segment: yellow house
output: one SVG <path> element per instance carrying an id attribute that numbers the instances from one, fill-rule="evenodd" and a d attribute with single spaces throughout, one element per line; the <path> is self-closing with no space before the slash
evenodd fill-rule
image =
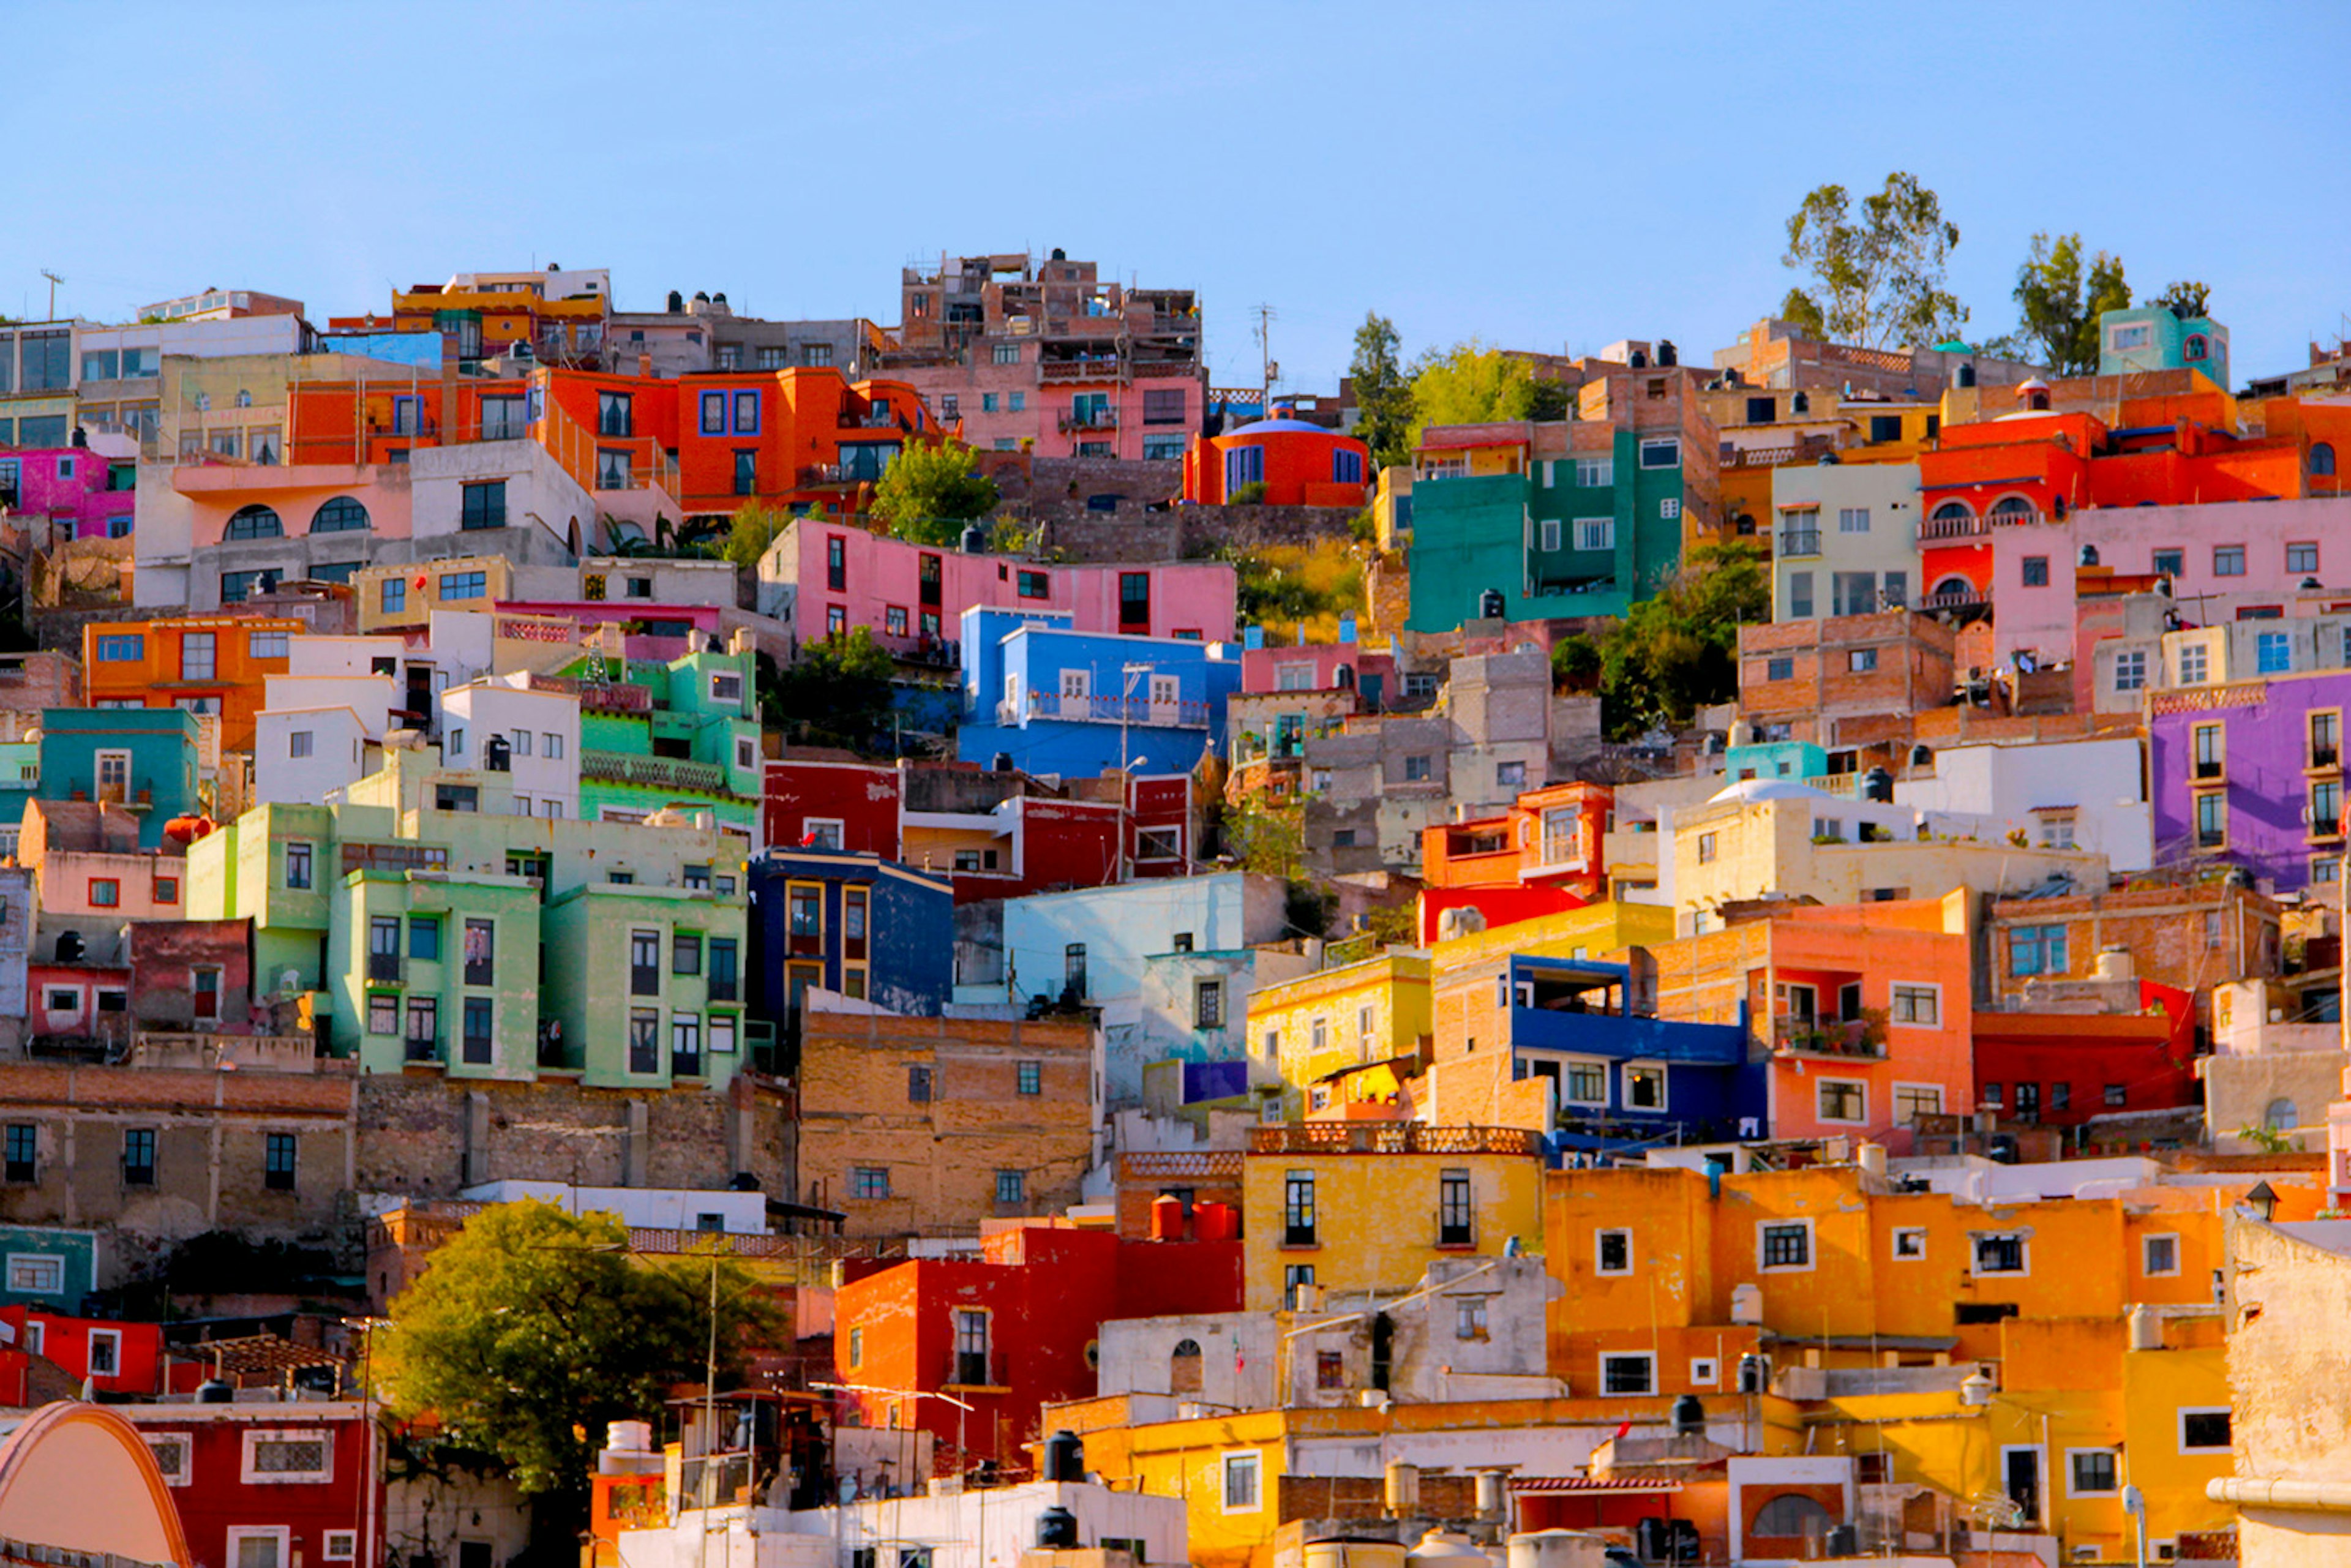
<path id="1" fill-rule="evenodd" d="M 358 632 L 364 634 L 426 628 L 433 610 L 486 611 L 500 601 L 510 599 L 513 563 L 503 556 L 474 557 L 467 556 L 418 562 L 362 567 L 351 576 Z"/>
<path id="2" fill-rule="evenodd" d="M 1673 911 L 1662 905 L 1611 900 L 1437 942 L 1429 949 L 1433 978 L 1440 978 L 1454 967 L 1480 965 L 1511 956 L 1576 958 L 1593 957 L 1632 946 L 1652 946 L 1674 936 Z"/>
<path id="3" fill-rule="evenodd" d="M 1377 547 L 1383 553 L 1408 549 L 1412 538 L 1411 507 L 1414 471 L 1410 465 L 1397 464 L 1381 468 L 1372 504 Z"/>
<path id="4" fill-rule="evenodd" d="M 1513 1238 L 1531 1244 L 1538 1236 L 1542 1216 L 1542 1141 L 1539 1134 L 1516 1129 L 1434 1126 L 1416 1123 L 1323 1122 L 1259 1126 L 1243 1164 L 1243 1234 L 1248 1239 L 1244 1306 L 1251 1312 L 1293 1307 L 1322 1290 L 1407 1291 L 1438 1259 L 1472 1254 L 1499 1254 Z"/>
<path id="5" fill-rule="evenodd" d="M 1276 1067 L 1282 1082 L 1285 1119 L 1297 1120 L 1305 1110 L 1328 1108 L 1312 1103 L 1313 1085 L 1333 1073 L 1418 1051 L 1430 1031 L 1430 960 L 1426 952 L 1393 948 L 1383 956 L 1254 989 L 1249 999 L 1247 1037 L 1260 1057 Z M 1362 1088 L 1368 1092 L 1375 1081 L 1365 1078 Z"/>

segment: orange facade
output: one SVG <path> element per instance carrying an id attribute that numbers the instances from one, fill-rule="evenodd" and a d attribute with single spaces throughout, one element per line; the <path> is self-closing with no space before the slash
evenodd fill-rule
<path id="1" fill-rule="evenodd" d="M 256 716 L 264 705 L 266 676 L 288 673 L 287 640 L 310 629 L 300 619 L 230 616 L 199 616 L 154 621 L 95 622 L 85 626 L 83 654 L 88 704 L 93 707 L 180 707 L 203 715 L 217 715 L 222 752 L 250 753 L 254 743 Z"/>
<path id="2" fill-rule="evenodd" d="M 1184 497 L 1196 504 L 1226 504 L 1246 486 L 1262 485 L 1262 505 L 1358 507 L 1366 505 L 1374 475 L 1367 446 L 1357 439 L 1301 421 L 1275 418 L 1246 424 L 1219 436 L 1193 438 L 1184 458 Z"/>

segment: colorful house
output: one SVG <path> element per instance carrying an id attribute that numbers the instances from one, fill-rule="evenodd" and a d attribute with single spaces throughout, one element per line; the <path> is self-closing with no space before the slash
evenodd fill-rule
<path id="1" fill-rule="evenodd" d="M 173 707 L 217 720 L 219 750 L 249 754 L 254 747 L 255 717 L 263 706 L 267 676 L 287 674 L 289 639 L 309 630 L 300 620 L 234 616 L 205 616 L 125 622 L 94 622 L 83 627 L 83 656 L 87 698 L 92 707 Z"/>
<path id="2" fill-rule="evenodd" d="M 1337 1110 L 1342 1113 L 1357 1070 L 1421 1056 L 1431 1036 L 1430 965 L 1426 954 L 1393 947 L 1378 956 L 1318 971 L 1278 984 L 1258 986 L 1250 997 L 1247 1018 L 1249 1040 L 1255 1056 L 1276 1068 L 1282 1087 L 1281 1106 L 1285 1121 Z"/>
<path id="3" fill-rule="evenodd" d="M 74 445 L 47 449 L 14 449 L 0 456 L 0 507 L 27 518 L 46 518 L 49 526 L 48 537 L 36 541 L 43 546 L 58 539 L 129 538 L 134 532 L 136 461 L 110 459 L 85 446 Z"/>
<path id="4" fill-rule="evenodd" d="M 1239 683 L 1239 664 L 1228 645 L 1080 632 L 1066 615 L 1035 616 L 975 607 L 963 612 L 965 721 L 956 735 L 957 757 L 984 764 L 1007 756 L 1020 772 L 1092 779 L 1113 768 L 1162 774 L 1187 772 L 1222 742 L 1226 700 Z"/>
<path id="5" fill-rule="evenodd" d="M 203 810 L 198 783 L 200 729 L 198 715 L 179 706 L 142 707 L 130 708 L 47 709 L 41 716 L 37 789 L 44 799 L 119 805 L 140 814 L 139 846 L 152 851 L 162 842 L 166 822 Z"/>
<path id="6" fill-rule="evenodd" d="M 1260 505 L 1356 507 L 1364 506 L 1373 476 L 1369 449 L 1361 440 L 1302 421 L 1279 416 L 1249 423 L 1216 436 L 1194 435 L 1184 455 L 1184 499 L 1198 505 L 1226 505 L 1252 486 Z"/>
<path id="7" fill-rule="evenodd" d="M 249 1404 L 162 1404 L 116 1406 L 147 1442 L 178 1511 L 193 1562 L 287 1567 L 294 1563 L 374 1562 L 384 1549 L 384 1488 L 381 1444 L 370 1402 L 325 1399 L 269 1406 L 266 1423 Z"/>
<path id="8" fill-rule="evenodd" d="M 1567 782 L 1521 793 L 1508 810 L 1497 816 L 1461 820 L 1424 829 L 1421 862 L 1425 887 L 1420 902 L 1421 941 L 1434 941 L 1446 910 L 1476 907 L 1489 926 L 1573 908 L 1604 895 L 1609 884 L 1604 850 L 1605 828 L 1612 815 L 1613 789 L 1604 785 Z"/>
<path id="9" fill-rule="evenodd" d="M 953 891 L 944 879 L 924 874 L 872 853 L 810 846 L 772 849 L 749 864 L 747 877 L 751 935 L 750 1005 L 758 1016 L 780 1020 L 796 1019 L 810 988 L 834 992 L 849 1000 L 910 1016 L 935 1016 L 951 998 L 954 980 Z"/>
<path id="10" fill-rule="evenodd" d="M 2341 759 L 2342 715 L 2351 690 L 2351 672 L 2338 671 L 2148 694 L 2149 765 L 2158 851 L 2179 845 L 2189 854 L 2242 867 L 2264 885 L 2283 894 L 2318 883 L 2339 883 L 2344 845 L 2344 789 Z"/>
<path id="11" fill-rule="evenodd" d="M 2228 329 L 2207 317 L 2181 314 L 2168 307 L 2146 306 L 2102 312 L 2098 319 L 2100 376 L 2137 375 L 2157 371 L 2188 369 L 2201 372 L 2216 387 L 2225 391 L 2230 387 Z"/>

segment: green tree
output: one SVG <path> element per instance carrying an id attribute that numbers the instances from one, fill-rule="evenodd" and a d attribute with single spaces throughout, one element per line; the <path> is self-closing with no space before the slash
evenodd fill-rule
<path id="1" fill-rule="evenodd" d="M 2022 319 L 2019 335 L 2030 355 L 2061 376 L 2095 374 L 2100 359 L 2099 316 L 2103 311 L 2126 308 L 2132 300 L 2122 261 L 2105 251 L 2086 255 L 2079 234 L 2035 235 L 2012 291 Z"/>
<path id="2" fill-rule="evenodd" d="M 1356 433 L 1370 449 L 1374 465 L 1382 466 L 1410 462 L 1414 416 L 1414 387 L 1403 371 L 1399 357 L 1400 340 L 1392 320 L 1370 311 L 1355 334 L 1350 374 L 1360 419 Z"/>
<path id="3" fill-rule="evenodd" d="M 734 513 L 719 552 L 741 571 L 754 571 L 773 540 L 793 520 L 787 509 L 756 499 L 747 501 Z"/>
<path id="4" fill-rule="evenodd" d="M 1232 856 L 1244 871 L 1289 880 L 1296 874 L 1303 856 L 1302 808 L 1296 805 L 1284 807 L 1268 804 L 1262 797 L 1252 796 L 1238 805 L 1226 809 L 1222 821 L 1225 852 Z"/>
<path id="5" fill-rule="evenodd" d="M 1535 401 L 1533 376 L 1527 360 L 1472 339 L 1443 350 L 1426 351 L 1415 363 L 1411 389 L 1412 414 L 1407 444 L 1416 446 L 1426 428 L 1530 418 Z"/>
<path id="6" fill-rule="evenodd" d="M 1953 337 L 1965 324 L 1969 312 L 1945 287 L 1949 251 L 1959 243 L 1959 229 L 1943 215 L 1937 194 L 1907 172 L 1893 172 L 1881 191 L 1865 197 L 1856 221 L 1844 186 L 1825 183 L 1808 193 L 1786 225 L 1785 267 L 1808 271 L 1819 293 L 1792 288 L 1779 313 L 1822 338 L 1879 349 L 1899 343 L 1929 344 Z"/>
<path id="7" fill-rule="evenodd" d="M 803 644 L 795 662 L 778 672 L 770 690 L 763 694 L 763 721 L 768 727 L 798 732 L 805 740 L 866 750 L 887 727 L 893 704 L 893 658 L 874 639 L 869 627 L 861 626 Z"/>
<path id="8" fill-rule="evenodd" d="M 909 444 L 891 461 L 875 487 L 871 507 L 896 537 L 925 544 L 953 546 L 966 523 L 984 516 L 998 504 L 999 491 L 993 481 L 978 472 L 971 448 L 950 438 L 937 443 Z"/>
<path id="9" fill-rule="evenodd" d="M 536 1545 L 544 1552 L 571 1547 L 587 1521 L 589 1479 L 607 1421 L 656 1415 L 678 1381 L 702 1382 L 714 1324 L 708 1305 L 713 1268 L 716 1278 L 716 1345 L 721 1380 L 737 1372 L 746 1347 L 772 1341 L 778 1327 L 771 1308 L 744 1272 L 728 1263 L 641 1264 L 626 1256 L 627 1230 L 608 1215 L 570 1216 L 551 1203 L 528 1201 L 489 1206 L 434 1253 L 424 1274 L 391 1303 L 391 1322 L 371 1348 L 371 1369 L 388 1411 L 404 1420 L 429 1414 L 458 1447 L 492 1456 L 532 1501 Z"/>
<path id="10" fill-rule="evenodd" d="M 2148 303 L 2168 309 L 2182 319 L 2209 317 L 2209 286 L 2201 281 L 2184 280 L 2170 284 Z"/>
<path id="11" fill-rule="evenodd" d="M 1627 615 L 1609 627 L 1599 641 L 1604 722 L 1612 737 L 1628 739 L 1656 724 L 1677 728 L 1689 721 L 1698 706 L 1735 699 L 1738 689 L 1738 635 L 1740 625 L 1770 619 L 1771 590 L 1767 559 L 1761 547 L 1748 539 L 1698 545 L 1690 551 L 1681 570 L 1659 595 L 1634 605 Z"/>

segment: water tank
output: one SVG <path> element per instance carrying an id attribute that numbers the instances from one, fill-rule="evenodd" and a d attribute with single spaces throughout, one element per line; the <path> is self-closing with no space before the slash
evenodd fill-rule
<path id="1" fill-rule="evenodd" d="M 2145 1305 L 2134 1305 L 2127 1314 L 2128 1348 L 2135 1351 L 2160 1351 L 2163 1347 L 2162 1321 L 2152 1309 Z"/>
<path id="2" fill-rule="evenodd" d="M 1419 1500 L 1418 1467 L 1396 1460 L 1385 1466 L 1384 1480 L 1384 1507 L 1389 1517 L 1406 1517 L 1416 1511 Z"/>
<path id="3" fill-rule="evenodd" d="M 1441 911 L 1438 923 L 1438 936 L 1441 940 L 1447 940 L 1485 930 L 1486 922 L 1481 911 L 1475 906 L 1465 905 Z"/>
<path id="4" fill-rule="evenodd" d="M 673 314 L 682 314 L 684 310 L 684 301 L 681 291 L 674 289 L 667 294 L 667 312 Z"/>
<path id="5" fill-rule="evenodd" d="M 1855 1557 L 1859 1555 L 1857 1526 L 1849 1522 L 1834 1525 L 1825 1532 L 1823 1555 L 1830 1558 Z"/>
<path id="6" fill-rule="evenodd" d="M 1479 1470 L 1475 1476 L 1475 1505 L 1478 1517 L 1484 1520 L 1499 1520 L 1503 1518 L 1505 1510 L 1505 1477 L 1501 1472 L 1494 1470 Z"/>
<path id="7" fill-rule="evenodd" d="M 1887 1154 L 1884 1145 L 1874 1142 L 1864 1142 L 1857 1150 L 1857 1163 L 1865 1175 L 1884 1180 L 1887 1174 Z"/>
<path id="8" fill-rule="evenodd" d="M 999 751 L 993 756 L 991 766 L 993 771 L 1000 774 L 1012 773 L 1015 769 L 1014 758 L 1010 753 Z"/>
<path id="9" fill-rule="evenodd" d="M 1605 1568 L 1608 1562 L 1605 1541 L 1600 1536 L 1581 1531 L 1554 1529 L 1537 1532 L 1511 1534 L 1507 1542 L 1507 1568 Z"/>
<path id="10" fill-rule="evenodd" d="M 2126 946 L 2109 946 L 2098 951 L 2095 962 L 2095 973 L 2101 980 L 2128 980 L 2135 977 L 2135 962 L 2131 951 Z"/>
<path id="11" fill-rule="evenodd" d="M 1734 1325 L 1761 1325 L 1762 1319 L 1762 1297 L 1760 1286 L 1752 1282 L 1743 1282 L 1734 1287 L 1731 1298 L 1730 1321 Z"/>
<path id="12" fill-rule="evenodd" d="M 2079 566 L 2085 568 L 2095 567 L 2100 564 L 2099 553 L 2095 544 L 2084 544 L 2079 550 Z"/>
<path id="13" fill-rule="evenodd" d="M 1506 599 L 1499 590 L 1489 589 L 1480 595 L 1479 612 L 1481 619 L 1500 620 L 1506 612 Z"/>
<path id="14" fill-rule="evenodd" d="M 1076 1550 L 1080 1544 L 1078 1522 L 1072 1511 L 1059 1506 L 1051 1506 L 1041 1511 L 1037 1517 L 1035 1545 L 1039 1550 Z"/>
<path id="15" fill-rule="evenodd" d="M 1084 1479 L 1083 1448 L 1081 1439 L 1071 1431 L 1065 1428 L 1055 1432 L 1044 1444 L 1044 1470 L 1042 1479 L 1049 1481 L 1071 1483 L 1081 1482 Z"/>
<path id="16" fill-rule="evenodd" d="M 1769 1391 L 1771 1380 L 1771 1364 L 1769 1356 L 1760 1354 L 1741 1354 L 1738 1365 L 1739 1392 L 1744 1395 L 1759 1395 Z"/>
<path id="17" fill-rule="evenodd" d="M 1670 1416 L 1673 1433 L 1677 1437 L 1699 1437 L 1705 1433 L 1705 1413 L 1703 1404 L 1696 1395 L 1686 1392 L 1677 1397 L 1672 1404 Z"/>
<path id="18" fill-rule="evenodd" d="M 630 1453 L 647 1453 L 652 1451 L 652 1423 L 641 1420 L 614 1420 L 607 1423 L 606 1448 L 610 1451 Z"/>
<path id="19" fill-rule="evenodd" d="M 1490 1557 L 1464 1536 L 1432 1528 L 1405 1554 L 1406 1568 L 1493 1568 Z"/>
<path id="20" fill-rule="evenodd" d="M 1970 363 L 1963 361 L 1953 368 L 1951 374 L 1951 385 L 1956 388 L 1968 389 L 1976 386 L 1977 376 L 1975 367 Z"/>
<path id="21" fill-rule="evenodd" d="M 1660 340 L 1656 346 L 1657 366 L 1661 368 L 1672 368 L 1677 364 L 1677 349 L 1670 340 Z"/>
<path id="22" fill-rule="evenodd" d="M 1862 798 L 1870 802 L 1891 804 L 1894 800 L 1893 787 L 1894 781 L 1889 771 L 1881 766 L 1870 768 L 1861 779 Z"/>
<path id="23" fill-rule="evenodd" d="M 235 1403 L 235 1389 L 231 1384 L 217 1378 L 212 1378 L 201 1384 L 195 1393 L 195 1403 L 208 1405 Z"/>
<path id="24" fill-rule="evenodd" d="M 1194 1216 L 1195 1236 L 1200 1242 L 1231 1240 L 1238 1234 L 1238 1211 L 1233 1206 L 1222 1203 L 1203 1202 L 1196 1204 Z"/>
<path id="25" fill-rule="evenodd" d="M 1150 1206 L 1148 1232 L 1150 1239 L 1163 1241 L 1181 1239 L 1184 1229 L 1183 1203 L 1174 1196 L 1161 1195 Z"/>
<path id="26" fill-rule="evenodd" d="M 968 554 L 981 554 L 987 552 L 988 537 L 987 530 L 976 525 L 966 527 L 962 533 L 960 547 L 963 552 Z"/>
<path id="27" fill-rule="evenodd" d="M 1302 1550 L 1302 1568 L 1405 1568 L 1405 1547 L 1400 1542 L 1365 1538 L 1337 1537 L 1307 1542 Z"/>
<path id="28" fill-rule="evenodd" d="M 1728 732 L 1728 744 L 1732 747 L 1744 747 L 1753 744 L 1754 727 L 1751 722 L 1742 717 L 1733 719 Z"/>

